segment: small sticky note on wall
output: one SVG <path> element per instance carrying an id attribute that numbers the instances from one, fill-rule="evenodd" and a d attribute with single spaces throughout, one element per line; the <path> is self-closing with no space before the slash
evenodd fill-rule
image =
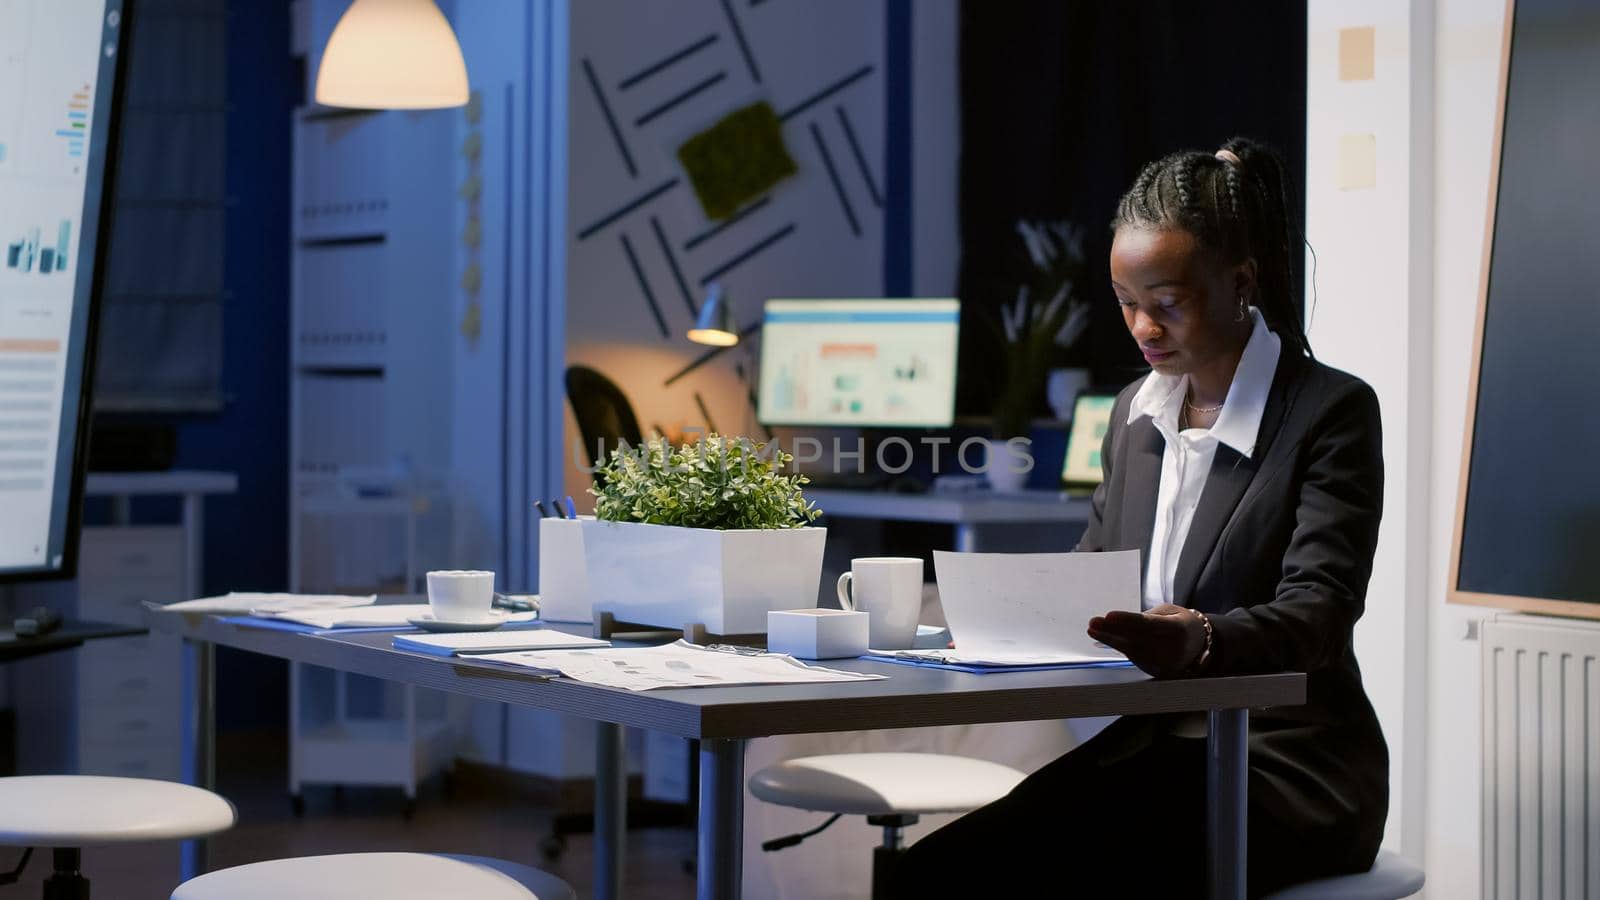
<path id="1" fill-rule="evenodd" d="M 1340 29 L 1339 34 L 1339 81 L 1356 81 L 1373 80 L 1375 72 L 1375 26 L 1364 26 Z"/>
<path id="2" fill-rule="evenodd" d="M 1337 184 L 1338 190 L 1353 190 L 1370 189 L 1376 186 L 1376 150 L 1375 135 L 1368 133 L 1354 133 L 1340 136 L 1338 148 Z"/>

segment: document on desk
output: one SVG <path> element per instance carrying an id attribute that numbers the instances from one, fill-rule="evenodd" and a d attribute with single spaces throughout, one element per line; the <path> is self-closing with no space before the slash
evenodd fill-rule
<path id="1" fill-rule="evenodd" d="M 905 658 L 919 655 L 942 662 L 987 665 L 1089 664 L 1123 660 L 1125 656 L 1091 639 L 1086 632 L 1088 619 L 1111 610 L 1140 610 L 1140 552 L 1132 550 L 1092 553 L 964 553 L 934 551 L 935 572 L 942 605 L 954 645 L 954 650 L 904 651 L 895 655 Z"/>
<path id="2" fill-rule="evenodd" d="M 320 629 L 331 630 L 357 628 L 410 628 L 410 620 L 430 615 L 432 610 L 428 603 L 416 604 L 386 604 L 338 609 L 289 609 L 271 613 L 271 618 L 305 625 Z M 537 612 L 511 613 L 503 618 L 505 622 L 512 623 L 532 621 L 537 617 Z"/>
<path id="3" fill-rule="evenodd" d="M 788 655 L 711 649 L 682 641 L 658 647 L 599 650 L 554 650 L 475 655 L 473 661 L 498 663 L 559 673 L 563 676 L 588 683 L 635 691 L 675 688 L 781 684 L 800 684 L 878 680 L 886 676 L 835 670 L 804 664 Z"/>
<path id="4" fill-rule="evenodd" d="M 164 611 L 206 614 L 269 614 L 285 610 L 338 609 L 366 606 L 375 603 L 376 595 L 328 595 L 281 593 L 233 592 L 225 595 L 181 601 L 161 606 Z"/>

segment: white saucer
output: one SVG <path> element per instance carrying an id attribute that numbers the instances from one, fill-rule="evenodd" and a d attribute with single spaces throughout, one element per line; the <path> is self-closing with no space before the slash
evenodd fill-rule
<path id="1" fill-rule="evenodd" d="M 436 619 L 430 613 L 407 620 L 412 625 L 427 632 L 475 632 L 495 630 L 510 620 L 510 614 L 503 610 L 493 608 L 487 618 L 465 621 L 449 621 Z"/>
<path id="2" fill-rule="evenodd" d="M 945 649 L 950 639 L 948 629 L 940 626 L 926 625 L 919 625 L 912 649 Z"/>

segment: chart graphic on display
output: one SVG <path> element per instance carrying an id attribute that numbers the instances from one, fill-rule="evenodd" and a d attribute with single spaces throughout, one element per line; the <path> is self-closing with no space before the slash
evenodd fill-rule
<path id="1" fill-rule="evenodd" d="M 19 274 L 37 273 L 43 275 L 64 273 L 68 268 L 72 230 L 72 223 L 68 220 L 61 220 L 53 233 L 46 229 L 35 227 L 11 241 L 5 242 L 4 261 L 5 268 Z"/>
<path id="2" fill-rule="evenodd" d="M 949 425 L 953 418 L 959 303 L 951 299 L 824 300 L 768 300 L 762 330 L 759 418 L 766 424 L 866 425 L 932 427 Z"/>
<path id="3" fill-rule="evenodd" d="M 0 0 L 0 175 L 23 174 L 31 177 L 83 175 L 95 101 L 94 86 L 98 62 L 101 0 L 58 0 L 47 5 L 31 0 Z"/>
<path id="4" fill-rule="evenodd" d="M 95 285 L 95 257 L 102 230 L 110 128 L 98 134 L 101 122 L 113 122 L 112 103 L 123 12 L 119 0 L 0 0 L 0 579 L 60 574 L 68 567 L 74 542 L 71 511 L 78 506 L 74 476 L 84 449 L 81 428 Z"/>

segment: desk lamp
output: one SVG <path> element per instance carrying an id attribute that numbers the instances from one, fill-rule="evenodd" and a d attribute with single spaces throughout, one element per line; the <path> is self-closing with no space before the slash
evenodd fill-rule
<path id="1" fill-rule="evenodd" d="M 739 343 L 740 337 L 733 320 L 730 307 L 726 301 L 720 284 L 715 282 L 710 285 L 708 294 L 700 309 L 695 326 L 687 332 L 687 336 L 692 342 L 717 347 L 731 347 Z"/>

